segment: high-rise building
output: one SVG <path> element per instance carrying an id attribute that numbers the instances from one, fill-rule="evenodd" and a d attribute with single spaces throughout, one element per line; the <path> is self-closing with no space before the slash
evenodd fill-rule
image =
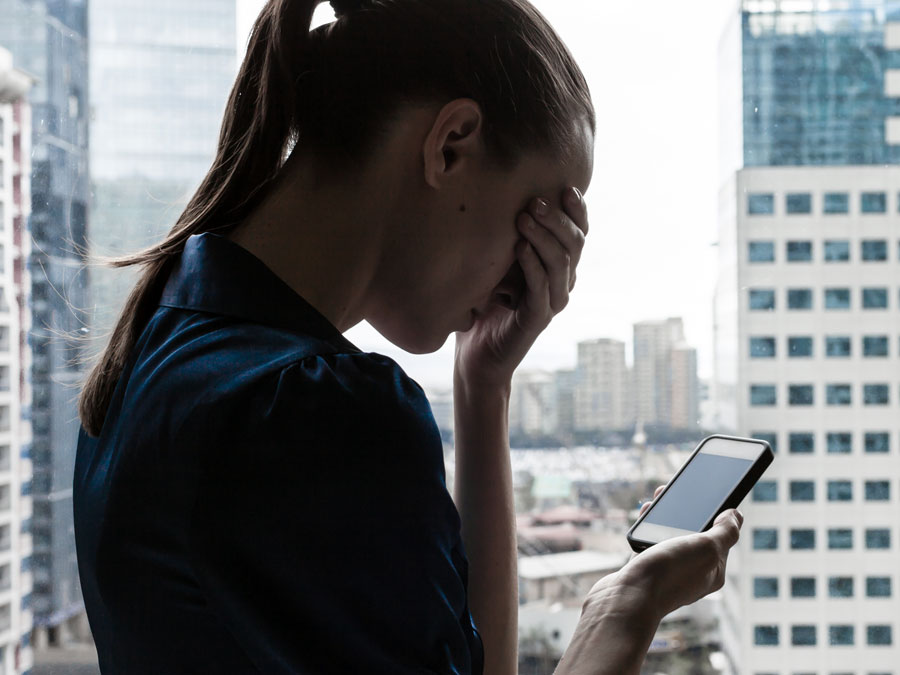
<path id="1" fill-rule="evenodd" d="M 235 0 L 162 0 L 150 4 L 123 0 L 91 0 L 89 10 L 91 110 L 91 183 L 93 191 L 90 240 L 93 254 L 121 256 L 159 241 L 172 226 L 212 163 L 227 98 L 236 74 Z M 117 270 L 101 269 L 91 270 L 94 317 L 93 332 L 101 336 L 110 330 L 136 278 L 137 270 L 130 268 Z"/>
<path id="2" fill-rule="evenodd" d="M 715 306 L 715 373 L 713 389 L 720 429 L 769 440 L 777 458 L 744 505 L 744 532 L 729 564 L 721 632 L 730 673 L 900 673 L 900 500 L 900 435 L 897 423 L 900 400 L 900 153 L 896 124 L 900 116 L 900 3 L 880 0 L 778 1 L 743 0 L 732 17 L 721 44 L 723 110 L 725 179 L 721 191 L 718 245 L 720 260 Z"/>
<path id="3" fill-rule="evenodd" d="M 628 372 L 625 359 L 625 343 L 616 339 L 601 338 L 578 342 L 574 399 L 574 423 L 576 432 L 612 430 L 622 429 L 634 421 L 628 417 Z"/>
<path id="4" fill-rule="evenodd" d="M 541 370 L 517 370 L 513 376 L 510 399 L 509 420 L 510 431 L 515 434 L 523 434 L 527 436 L 547 436 L 555 433 L 557 429 L 557 412 L 555 378 L 553 373 Z"/>
<path id="5" fill-rule="evenodd" d="M 31 282 L 31 315 L 28 341 L 34 356 L 27 379 L 31 381 L 30 415 L 33 435 L 29 452 L 33 467 L 32 498 L 33 571 L 34 589 L 31 601 L 38 641 L 57 642 L 88 635 L 77 569 L 72 513 L 72 482 L 78 422 L 75 400 L 82 375 L 79 341 L 70 338 L 85 326 L 86 280 L 81 253 L 85 248 L 89 194 L 87 158 L 88 126 L 86 4 L 83 0 L 3 0 L 0 4 L 0 42 L 12 52 L 16 66 L 34 77 L 35 83 L 29 94 L 33 120 L 31 144 L 31 213 L 22 236 L 32 244 L 28 260 Z"/>
<path id="6" fill-rule="evenodd" d="M 31 468 L 28 453 L 31 432 L 28 412 L 31 407 L 31 382 L 27 374 L 31 363 L 31 350 L 27 337 L 31 322 L 28 300 L 30 296 L 28 262 L 31 244 L 26 230 L 30 210 L 31 168 L 31 110 L 26 98 L 33 84 L 32 78 L 14 67 L 11 53 L 0 46 L 0 673 L 15 673 L 28 671 L 32 661 L 30 638 L 32 627 L 32 567 Z"/>
<path id="7" fill-rule="evenodd" d="M 638 322 L 633 326 L 634 344 L 634 359 L 633 374 L 635 403 L 637 420 L 647 425 L 658 425 L 674 428 L 692 428 L 697 426 L 698 411 L 696 351 L 686 345 L 682 318 L 669 318 L 664 320 Z"/>

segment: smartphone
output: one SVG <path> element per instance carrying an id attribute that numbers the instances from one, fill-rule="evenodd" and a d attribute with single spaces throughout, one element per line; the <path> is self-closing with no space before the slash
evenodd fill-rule
<path id="1" fill-rule="evenodd" d="M 627 532 L 627 539 L 632 549 L 639 552 L 666 539 L 707 530 L 722 511 L 737 507 L 774 459 L 773 451 L 765 440 L 720 435 L 712 435 L 702 440 L 696 449 L 658 496 Z"/>

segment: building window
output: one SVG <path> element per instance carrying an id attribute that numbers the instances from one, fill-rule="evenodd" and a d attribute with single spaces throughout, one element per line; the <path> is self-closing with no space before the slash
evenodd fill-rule
<path id="1" fill-rule="evenodd" d="M 827 432 L 826 437 L 827 452 L 830 454 L 847 454 L 851 452 L 852 442 L 852 434 L 849 432 Z"/>
<path id="2" fill-rule="evenodd" d="M 791 596 L 795 598 L 808 598 L 815 597 L 815 577 L 793 577 L 791 580 Z"/>
<path id="3" fill-rule="evenodd" d="M 748 261 L 752 263 L 769 262 L 774 262 L 775 258 L 774 253 L 774 242 L 770 241 L 750 241 L 748 244 Z"/>
<path id="4" fill-rule="evenodd" d="M 761 480 L 753 487 L 752 494 L 753 501 L 760 502 L 773 502 L 777 501 L 777 482 L 772 480 Z"/>
<path id="5" fill-rule="evenodd" d="M 865 483 L 865 499 L 868 501 L 888 501 L 890 498 L 890 483 L 886 480 L 867 480 Z"/>
<path id="6" fill-rule="evenodd" d="M 890 577 L 867 577 L 866 582 L 866 595 L 869 597 L 891 597 L 892 593 Z"/>
<path id="7" fill-rule="evenodd" d="M 760 440 L 766 441 L 772 449 L 773 453 L 777 453 L 777 434 L 773 432 L 753 431 L 750 434 L 752 438 Z"/>
<path id="8" fill-rule="evenodd" d="M 814 625 L 794 625 L 792 628 L 792 645 L 797 646 L 814 646 L 816 643 L 816 629 Z"/>
<path id="9" fill-rule="evenodd" d="M 887 240 L 861 240 L 861 257 L 863 261 L 886 261 L 888 256 L 887 249 Z"/>
<path id="10" fill-rule="evenodd" d="M 850 259 L 850 244 L 848 240 L 824 240 L 824 258 L 825 262 L 848 262 Z"/>
<path id="11" fill-rule="evenodd" d="M 807 454 L 814 452 L 814 434 L 807 432 L 793 432 L 789 434 L 789 452 L 793 454 Z"/>
<path id="12" fill-rule="evenodd" d="M 862 288 L 862 304 L 864 309 L 885 309 L 888 305 L 888 288 Z"/>
<path id="13" fill-rule="evenodd" d="M 867 644 L 870 645 L 875 646 L 892 645 L 892 633 L 890 625 L 867 625 Z"/>
<path id="14" fill-rule="evenodd" d="M 825 288 L 825 308 L 835 310 L 850 309 L 850 288 Z"/>
<path id="15" fill-rule="evenodd" d="M 752 533 L 753 535 L 753 550 L 777 550 L 778 533 L 776 529 L 772 528 L 754 528 Z"/>
<path id="16" fill-rule="evenodd" d="M 852 501 L 852 482 L 845 480 L 832 480 L 827 482 L 827 491 L 828 501 Z"/>
<path id="17" fill-rule="evenodd" d="M 787 241 L 786 246 L 787 262 L 808 262 L 812 261 L 812 241 Z"/>
<path id="18" fill-rule="evenodd" d="M 750 406 L 772 406 L 776 405 L 776 387 L 773 385 L 750 385 Z"/>
<path id="19" fill-rule="evenodd" d="M 763 290 L 757 289 L 751 289 L 749 292 L 749 309 L 752 311 L 770 311 L 775 309 L 775 291 L 768 289 Z"/>
<path id="20" fill-rule="evenodd" d="M 829 628 L 829 644 L 833 646 L 848 646 L 854 644 L 854 625 L 831 625 Z"/>
<path id="21" fill-rule="evenodd" d="M 770 215 L 774 213 L 774 195 L 770 193 L 757 193 L 748 195 L 748 215 Z"/>
<path id="22" fill-rule="evenodd" d="M 862 213 L 886 213 L 886 194 L 883 192 L 863 192 L 861 195 L 861 209 Z"/>
<path id="23" fill-rule="evenodd" d="M 847 384 L 830 384 L 826 386 L 826 405 L 841 406 L 851 405 L 852 399 L 851 385 Z"/>
<path id="24" fill-rule="evenodd" d="M 812 289 L 803 289 L 793 288 L 787 290 L 788 309 L 797 310 L 806 310 L 812 308 Z"/>
<path id="25" fill-rule="evenodd" d="M 885 528 L 867 528 L 865 531 L 865 543 L 867 549 L 886 549 L 890 548 L 890 530 Z"/>
<path id="26" fill-rule="evenodd" d="M 863 353 L 864 357 L 888 357 L 888 336 L 863 336 Z"/>
<path id="27" fill-rule="evenodd" d="M 808 336 L 793 336 L 788 338 L 788 356 L 793 358 L 806 357 L 813 357 L 813 338 Z"/>
<path id="28" fill-rule="evenodd" d="M 811 213 L 811 197 L 810 193 L 791 193 L 786 195 L 786 212 L 789 214 L 807 214 Z"/>
<path id="29" fill-rule="evenodd" d="M 848 193 L 839 193 L 831 192 L 824 194 L 824 199 L 823 210 L 825 214 L 845 214 L 849 212 L 849 197 Z"/>
<path id="30" fill-rule="evenodd" d="M 794 550 L 810 550 L 815 548 L 815 530 L 803 528 L 790 529 L 790 548 Z"/>
<path id="31" fill-rule="evenodd" d="M 833 598 L 849 598 L 854 596 L 854 584 L 853 577 L 837 576 L 833 576 L 829 578 L 829 596 Z"/>
<path id="32" fill-rule="evenodd" d="M 852 530 L 847 528 L 830 528 L 828 531 L 828 549 L 838 550 L 852 549 Z"/>
<path id="33" fill-rule="evenodd" d="M 773 358 L 776 354 L 776 345 L 774 337 L 750 337 L 750 358 Z"/>
<path id="34" fill-rule="evenodd" d="M 758 646 L 777 646 L 779 643 L 779 629 L 777 625 L 756 625 L 754 628 L 754 644 Z"/>
<path id="35" fill-rule="evenodd" d="M 826 357 L 833 358 L 846 358 L 851 356 L 851 338 L 848 336 L 826 336 L 825 341 L 826 353 Z"/>
<path id="36" fill-rule="evenodd" d="M 790 489 L 790 501 L 814 501 L 814 481 L 798 481 L 792 480 L 789 485 Z"/>
<path id="37" fill-rule="evenodd" d="M 889 388 L 887 384 L 863 384 L 863 399 L 864 405 L 887 405 L 889 402 Z"/>
<path id="38" fill-rule="evenodd" d="M 788 403 L 792 406 L 800 406 L 813 405 L 814 401 L 813 389 L 813 385 L 788 385 Z"/>
<path id="39" fill-rule="evenodd" d="M 890 445 L 889 438 L 889 432 L 866 432 L 864 436 L 864 444 L 865 452 L 870 453 L 888 453 Z"/>
<path id="40" fill-rule="evenodd" d="M 778 577 L 754 577 L 754 597 L 759 598 L 771 598 L 778 597 Z"/>

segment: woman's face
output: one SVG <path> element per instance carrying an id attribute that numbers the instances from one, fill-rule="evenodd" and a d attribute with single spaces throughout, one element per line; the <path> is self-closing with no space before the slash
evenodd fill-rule
<path id="1" fill-rule="evenodd" d="M 457 188 L 432 207 L 432 213 L 421 216 L 398 244 L 404 274 L 395 277 L 394 287 L 389 294 L 391 307 L 369 320 L 389 340 L 406 350 L 415 353 L 428 353 L 438 350 L 452 332 L 469 330 L 477 313 L 484 313 L 494 303 L 515 305 L 524 289 L 524 278 L 516 260 L 514 247 L 521 237 L 516 226 L 516 217 L 538 196 L 549 201 L 551 211 L 561 209 L 562 192 L 571 185 L 586 193 L 592 175 L 593 136 L 586 122 L 579 126 L 571 152 L 561 161 L 549 160 L 544 153 L 529 153 L 511 170 L 501 171 L 484 164 L 476 170 L 470 170 Z"/>

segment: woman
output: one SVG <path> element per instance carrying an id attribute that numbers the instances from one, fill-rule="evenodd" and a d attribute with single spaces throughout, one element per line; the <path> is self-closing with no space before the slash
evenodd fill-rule
<path id="1" fill-rule="evenodd" d="M 309 32 L 316 0 L 270 0 L 254 24 L 248 51 L 229 99 L 214 164 L 165 241 L 115 264 L 145 267 L 81 395 L 75 490 L 76 539 L 85 601 L 104 673 L 514 673 L 516 669 L 516 551 L 506 413 L 512 373 L 542 330 L 566 304 L 588 228 L 584 200 L 592 170 L 594 114 L 584 77 L 551 27 L 525 0 L 333 0 L 337 21 Z M 709 532 L 656 546 L 596 585 L 586 600 L 582 620 L 558 673 L 636 673 L 661 616 L 721 585 L 727 551 L 738 537 L 738 516 L 728 511 Z M 434 352 L 455 332 L 454 390 L 457 468 L 453 498 L 446 489 L 439 436 L 424 393 L 392 360 L 358 350 L 341 334 L 364 318 L 397 346 L 414 353 Z"/>

